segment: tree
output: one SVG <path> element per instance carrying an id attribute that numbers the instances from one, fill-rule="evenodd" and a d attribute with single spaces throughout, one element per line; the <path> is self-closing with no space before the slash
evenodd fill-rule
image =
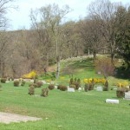
<path id="1" fill-rule="evenodd" d="M 114 74 L 115 67 L 114 66 L 111 62 L 110 58 L 98 58 L 100 59 L 96 59 L 95 62 L 95 68 L 97 72 L 101 72 L 101 74 L 105 77 L 103 78 L 107 78 L 109 76 L 113 76 Z"/>
<path id="2" fill-rule="evenodd" d="M 15 0 L 0 0 L 0 29 L 4 30 L 7 26 L 8 18 L 7 20 L 6 15 L 9 9 L 13 7 L 13 6 L 9 4 L 11 3 Z"/>
<path id="3" fill-rule="evenodd" d="M 119 56 L 123 58 L 127 66 L 126 69 L 130 69 L 130 7 L 127 8 L 129 9 L 122 7 L 120 7 L 117 12 L 116 15 L 117 13 L 117 20 L 120 25 L 118 28 L 118 33 L 116 35 L 116 42 L 118 46 L 117 52 Z"/>
<path id="4" fill-rule="evenodd" d="M 83 55 L 83 46 L 84 48 L 83 44 L 82 39 L 80 35 L 80 30 L 79 26 L 80 27 L 78 22 L 71 21 L 67 21 L 69 22 L 64 23 L 61 28 L 62 28 L 63 35 L 62 36 L 62 44 L 63 42 L 62 51 L 63 49 L 62 53 L 62 57 L 65 58 L 78 56 Z"/>
<path id="5" fill-rule="evenodd" d="M 115 11 L 116 13 L 117 9 L 120 5 L 120 3 L 112 3 L 108 0 L 101 0 L 100 2 L 95 1 L 95 2 L 90 4 L 89 9 L 89 17 L 94 20 L 97 21 L 100 32 L 104 38 L 107 43 L 107 47 L 109 50 L 111 56 L 111 60 L 113 64 L 113 61 L 117 47 L 116 42 L 115 43 L 116 39 L 115 37 L 117 29 L 116 16 Z"/>
<path id="6" fill-rule="evenodd" d="M 35 38 L 33 32 L 28 30 L 17 30 L 19 31 L 14 31 L 8 32 L 8 36 L 10 37 L 10 41 L 9 42 L 11 46 L 10 47 L 7 51 L 11 51 L 11 53 L 8 57 L 8 62 L 10 66 L 11 75 L 14 77 L 19 77 L 26 73 L 27 73 L 33 70 L 41 71 L 42 62 L 41 60 L 41 56 L 37 47 L 35 43 Z"/>
<path id="7" fill-rule="evenodd" d="M 2 31 L 1 33 L 0 31 L 0 76 L 4 77 L 5 75 L 6 65 L 8 61 L 8 56 L 10 55 L 9 46 L 10 46 L 8 40 L 9 42 L 9 37 L 6 32 Z"/>
<path id="8" fill-rule="evenodd" d="M 59 8 L 58 5 L 54 4 L 52 5 L 48 5 L 39 9 L 35 11 L 32 11 L 31 15 L 31 19 L 33 24 L 34 29 L 36 29 L 40 32 L 39 35 L 44 33 L 47 37 L 47 41 L 45 41 L 46 37 L 44 37 L 44 39 L 40 36 L 41 40 L 42 38 L 42 43 L 45 48 L 47 51 L 47 56 L 49 52 L 48 50 L 50 49 L 50 48 L 55 47 L 55 49 L 53 48 L 53 50 L 51 51 L 55 52 L 55 57 L 57 65 L 56 74 L 57 79 L 59 77 L 60 69 L 60 62 L 61 56 L 60 52 L 61 52 L 59 47 L 62 40 L 61 37 L 62 31 L 60 27 L 63 21 L 62 21 L 66 14 L 69 13 L 70 9 L 68 6 L 66 6 L 62 9 Z M 35 14 L 37 14 L 38 17 L 37 18 Z"/>
<path id="9" fill-rule="evenodd" d="M 85 51 L 86 49 L 89 55 L 90 51 L 93 55 L 94 59 L 96 58 L 96 54 L 98 53 L 105 48 L 105 44 L 103 44 L 103 39 L 98 26 L 98 21 L 96 20 L 90 19 L 88 18 L 82 21 L 80 21 L 80 30 L 81 36 L 84 41 L 84 45 Z"/>
<path id="10" fill-rule="evenodd" d="M 14 1 L 12 0 L 0 0 L 0 31 L 1 29 L 0 34 L 0 76 L 5 76 L 5 72 L 8 59 L 8 57 L 10 53 L 9 52 L 11 51 L 8 51 L 9 47 L 9 41 L 8 43 L 9 37 L 7 35 L 7 34 L 4 30 L 6 29 L 8 20 L 7 21 L 6 15 L 9 9 L 12 8 L 10 4 L 10 3 Z"/>

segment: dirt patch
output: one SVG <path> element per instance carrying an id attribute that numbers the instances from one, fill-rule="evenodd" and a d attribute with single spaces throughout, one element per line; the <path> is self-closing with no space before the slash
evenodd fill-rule
<path id="1" fill-rule="evenodd" d="M 34 117 L 26 116 L 16 114 L 8 113 L 0 112 L 0 123 L 4 123 L 8 124 L 14 122 L 21 122 L 34 121 L 42 120 L 42 118 L 38 118 Z"/>

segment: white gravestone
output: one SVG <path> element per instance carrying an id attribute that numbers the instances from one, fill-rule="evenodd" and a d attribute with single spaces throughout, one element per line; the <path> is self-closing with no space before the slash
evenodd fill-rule
<path id="1" fill-rule="evenodd" d="M 80 92 L 82 89 L 80 86 L 78 90 Z"/>
<path id="2" fill-rule="evenodd" d="M 59 86 L 55 86 L 55 89 L 59 88 L 57 87 Z"/>
<path id="3" fill-rule="evenodd" d="M 102 86 L 99 86 L 95 89 L 98 91 L 103 91 L 103 90 Z"/>
<path id="4" fill-rule="evenodd" d="M 68 88 L 68 92 L 75 92 L 75 89 L 73 88 Z"/>
<path id="5" fill-rule="evenodd" d="M 46 81 L 42 80 L 42 83 L 45 84 L 46 84 Z"/>
<path id="6" fill-rule="evenodd" d="M 119 104 L 119 100 L 117 99 L 106 99 L 106 103 Z"/>
<path id="7" fill-rule="evenodd" d="M 130 91 L 128 92 L 126 92 L 125 95 L 125 99 L 130 100 Z"/>

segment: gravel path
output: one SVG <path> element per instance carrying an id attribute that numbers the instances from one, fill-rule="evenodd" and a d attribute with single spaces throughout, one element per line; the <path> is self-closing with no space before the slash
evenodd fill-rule
<path id="1" fill-rule="evenodd" d="M 42 118 L 31 117 L 29 116 L 24 116 L 16 114 L 8 113 L 0 112 L 0 123 L 4 123 L 8 124 L 12 122 L 21 122 L 34 121 L 42 120 Z"/>

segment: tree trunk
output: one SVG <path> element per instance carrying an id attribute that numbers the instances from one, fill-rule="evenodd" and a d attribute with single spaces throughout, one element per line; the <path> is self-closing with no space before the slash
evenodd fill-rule
<path id="1" fill-rule="evenodd" d="M 114 66 L 114 54 L 115 53 L 111 52 L 111 62 Z"/>
<path id="2" fill-rule="evenodd" d="M 57 56 L 57 66 L 56 75 L 56 79 L 58 79 L 60 74 L 60 56 Z"/>
<path id="3" fill-rule="evenodd" d="M 4 62 L 0 62 L 0 76 L 3 77 L 5 76 L 5 66 Z"/>
<path id="4" fill-rule="evenodd" d="M 93 55 L 94 61 L 96 58 L 96 52 L 94 50 Z"/>
<path id="5" fill-rule="evenodd" d="M 88 57 L 90 55 L 90 51 L 88 47 Z"/>

